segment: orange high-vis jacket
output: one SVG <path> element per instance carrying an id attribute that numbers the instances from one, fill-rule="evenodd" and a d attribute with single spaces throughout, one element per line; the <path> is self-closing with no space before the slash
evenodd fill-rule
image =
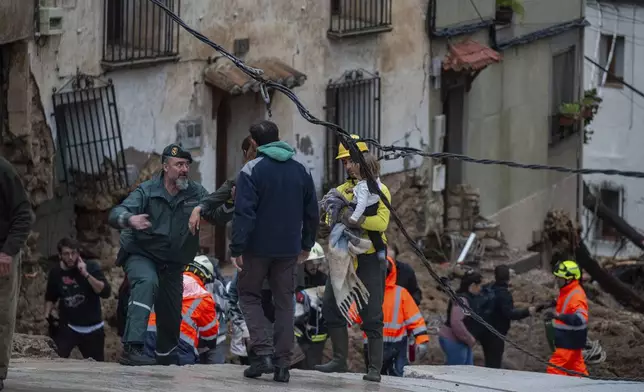
<path id="1" fill-rule="evenodd" d="M 199 278 L 191 272 L 184 272 L 183 277 L 182 321 L 180 328 L 180 339 L 194 348 L 196 355 L 198 352 L 199 340 L 210 341 L 216 341 L 219 330 L 219 323 L 215 308 L 215 302 L 212 295 L 205 287 Z M 148 327 L 148 332 L 156 332 L 156 315 L 153 311 L 149 316 Z"/>
<path id="2" fill-rule="evenodd" d="M 383 333 L 384 343 L 394 343 L 402 341 L 410 334 L 414 336 L 416 344 L 420 345 L 429 341 L 429 336 L 425 321 L 419 309 L 410 293 L 405 288 L 396 285 L 397 277 L 397 272 L 395 263 L 391 257 L 387 257 L 390 268 L 390 271 L 386 279 L 383 306 L 383 318 L 384 324 Z M 363 321 L 357 312 L 355 302 L 350 309 L 350 314 L 354 322 L 359 324 Z M 362 333 L 366 342 L 366 334 Z"/>
<path id="3" fill-rule="evenodd" d="M 554 335 L 556 348 L 571 349 L 573 350 L 585 348 L 588 331 L 588 306 L 586 294 L 578 280 L 575 280 L 562 287 L 557 302 L 556 311 L 562 316 L 562 320 L 553 319 Z"/>

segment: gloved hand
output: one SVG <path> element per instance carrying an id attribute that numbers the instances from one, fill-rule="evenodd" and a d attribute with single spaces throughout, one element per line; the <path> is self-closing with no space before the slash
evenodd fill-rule
<path id="1" fill-rule="evenodd" d="M 418 361 L 423 360 L 427 356 L 429 349 L 429 342 L 418 345 L 416 345 L 416 351 L 415 360 Z"/>
<path id="2" fill-rule="evenodd" d="M 555 318 L 556 318 L 556 313 L 550 310 L 544 313 L 543 317 L 545 321 L 549 321 Z"/>

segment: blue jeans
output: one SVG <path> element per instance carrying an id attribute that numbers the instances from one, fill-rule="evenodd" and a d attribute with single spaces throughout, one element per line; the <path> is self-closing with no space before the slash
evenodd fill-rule
<path id="1" fill-rule="evenodd" d="M 459 341 L 455 341 L 439 336 L 439 343 L 445 355 L 446 359 L 445 365 L 473 365 L 473 352 L 471 348 L 467 345 Z"/>

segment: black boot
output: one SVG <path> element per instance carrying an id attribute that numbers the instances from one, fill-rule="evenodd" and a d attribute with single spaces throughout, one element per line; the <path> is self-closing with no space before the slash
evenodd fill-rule
<path id="1" fill-rule="evenodd" d="M 273 380 L 277 382 L 279 382 L 288 383 L 290 378 L 289 368 L 274 367 L 274 375 Z"/>
<path id="2" fill-rule="evenodd" d="M 259 377 L 264 374 L 269 374 L 274 372 L 274 367 L 272 362 L 272 356 L 268 355 L 257 355 L 249 353 L 250 367 L 244 370 L 243 377 L 251 378 L 255 378 Z"/>
<path id="3" fill-rule="evenodd" d="M 330 328 L 328 334 L 331 339 L 333 348 L 333 359 L 325 364 L 315 366 L 315 370 L 326 373 L 342 373 L 348 371 L 347 361 L 349 341 L 348 340 L 348 329 L 345 327 L 341 328 Z"/>
<path id="4" fill-rule="evenodd" d="M 381 382 L 381 372 L 383 361 L 383 338 L 368 338 L 368 355 L 369 359 L 368 366 L 368 370 L 367 374 L 362 379 L 366 381 Z"/>
<path id="5" fill-rule="evenodd" d="M 157 364 L 156 359 L 145 355 L 144 350 L 142 344 L 125 344 L 123 352 L 119 360 L 120 365 L 133 366 L 152 366 Z"/>
<path id="6" fill-rule="evenodd" d="M 0 379 L 0 390 L 1 392 L 4 388 L 4 383 L 2 379 Z"/>

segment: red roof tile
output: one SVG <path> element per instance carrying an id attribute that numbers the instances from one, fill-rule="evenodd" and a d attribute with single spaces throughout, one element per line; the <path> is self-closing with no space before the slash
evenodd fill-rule
<path id="1" fill-rule="evenodd" d="M 459 72 L 464 71 L 477 71 L 483 69 L 489 65 L 501 61 L 501 55 L 496 51 L 474 40 L 468 39 L 464 41 L 456 44 L 450 44 L 448 53 L 443 61 L 443 70 L 451 70 Z"/>

